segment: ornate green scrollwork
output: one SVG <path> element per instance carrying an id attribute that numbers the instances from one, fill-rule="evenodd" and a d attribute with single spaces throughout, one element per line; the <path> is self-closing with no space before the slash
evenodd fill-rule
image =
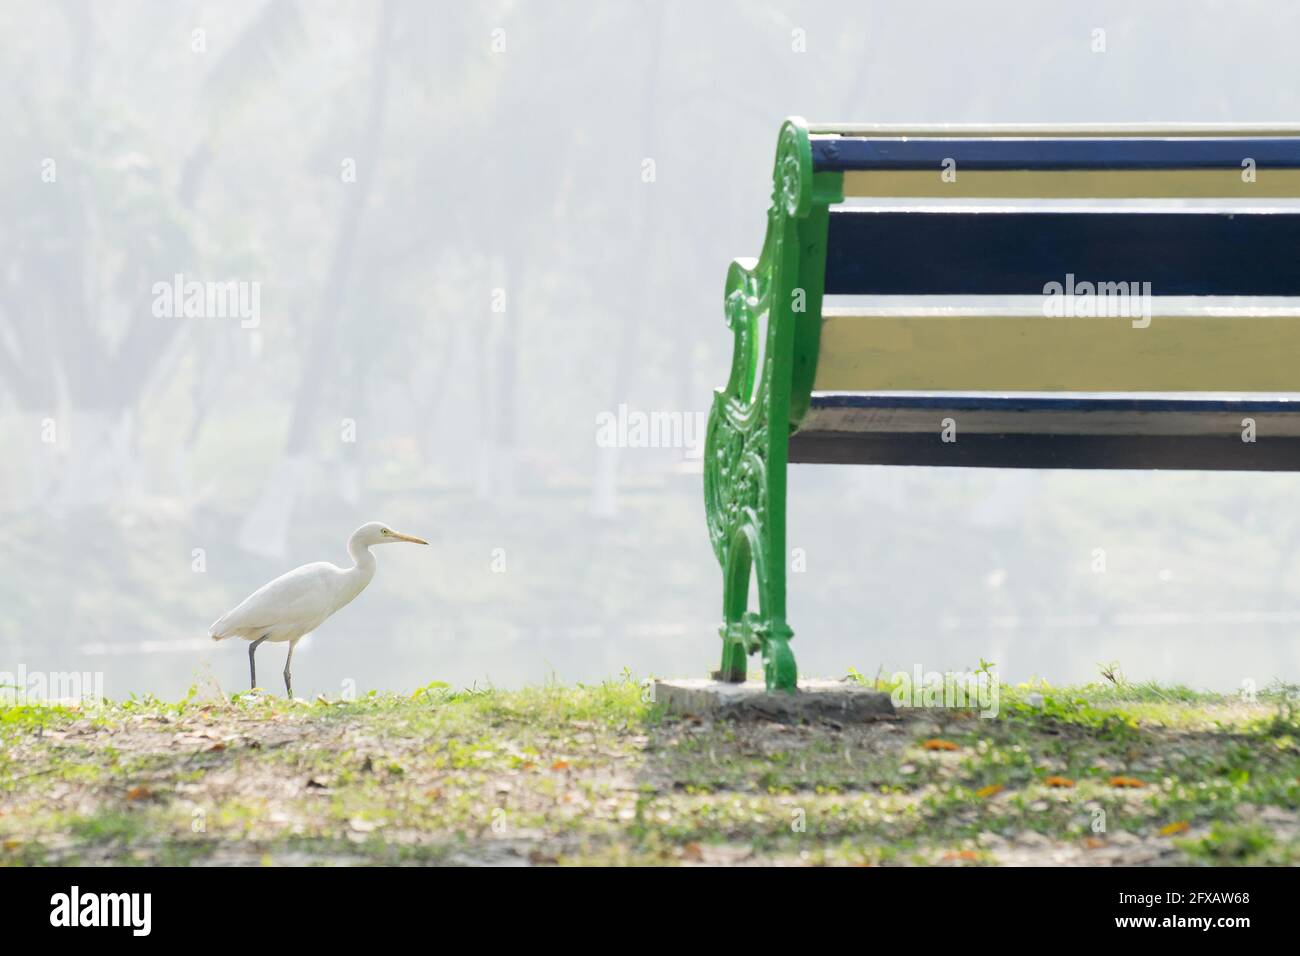
<path id="1" fill-rule="evenodd" d="M 819 190 L 815 198 L 810 142 L 805 122 L 795 117 L 785 122 L 779 136 L 766 240 L 759 260 L 733 260 L 728 273 L 724 301 L 726 321 L 734 336 L 732 367 L 728 385 L 715 391 L 706 437 L 704 468 L 704 493 L 710 539 L 724 574 L 721 680 L 744 681 L 749 653 L 761 652 L 767 689 L 795 692 L 798 668 L 788 644 L 793 634 L 785 619 L 785 520 L 786 470 L 797 319 L 806 325 L 809 316 L 797 315 L 796 300 L 815 304 L 814 324 L 820 319 L 821 275 L 804 267 L 809 251 L 815 267 L 825 244 L 825 198 Z M 757 585 L 758 609 L 749 608 L 751 575 Z M 800 230 L 811 219 L 812 230 Z"/>

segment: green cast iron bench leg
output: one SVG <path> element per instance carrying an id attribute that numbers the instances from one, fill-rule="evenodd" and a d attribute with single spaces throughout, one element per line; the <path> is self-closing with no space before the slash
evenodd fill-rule
<path id="1" fill-rule="evenodd" d="M 786 619 L 786 467 L 790 427 L 806 410 L 815 368 L 820 321 L 828 205 L 842 200 L 841 174 L 813 174 L 809 135 L 803 121 L 794 118 L 783 125 L 778 144 L 767 233 L 760 258 L 734 260 L 728 272 L 724 301 L 726 321 L 735 338 L 729 383 L 715 392 L 706 438 L 704 470 L 705 501 L 710 537 L 724 576 L 721 681 L 744 682 L 749 654 L 761 653 L 767 689 L 794 692 L 797 686 L 797 666 L 789 645 L 793 633 Z M 756 587 L 758 608 L 749 608 L 751 578 Z"/>

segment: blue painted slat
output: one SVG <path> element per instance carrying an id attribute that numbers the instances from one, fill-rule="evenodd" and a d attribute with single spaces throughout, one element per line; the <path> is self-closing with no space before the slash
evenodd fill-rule
<path id="1" fill-rule="evenodd" d="M 947 158 L 955 160 L 959 170 L 1047 170 L 1184 169 L 1241 168 L 1243 158 L 1251 157 L 1259 168 L 1300 168 L 1300 138 L 1049 139 L 949 139 L 941 138 L 885 139 L 813 137 L 811 143 L 815 171 L 940 169 Z"/>
<path id="2" fill-rule="evenodd" d="M 1300 440 L 1292 438 L 1276 439 L 1248 445 L 1231 436 L 1140 436 L 1024 434 L 971 434 L 956 442 L 944 443 L 935 435 L 907 434 L 846 434 L 800 431 L 790 437 L 788 454 L 790 463 L 825 464 L 864 464 L 970 468 L 1235 471 L 1240 472 L 1300 472 Z"/>
<path id="3" fill-rule="evenodd" d="M 1069 211 L 946 211 L 933 207 L 902 211 L 840 208 L 830 210 L 825 294 L 901 295 L 912 294 L 1042 294 L 1046 282 L 1064 282 L 1068 272 L 1079 282 L 1150 282 L 1152 296 L 1219 295 L 1300 296 L 1300 212 L 1243 210 L 1233 212 Z"/>

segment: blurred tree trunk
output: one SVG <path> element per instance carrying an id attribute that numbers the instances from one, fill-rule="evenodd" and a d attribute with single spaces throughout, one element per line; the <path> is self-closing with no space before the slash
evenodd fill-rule
<path id="1" fill-rule="evenodd" d="M 624 314 L 614 355 L 611 400 L 607 410 L 616 414 L 619 403 L 627 401 L 629 385 L 636 367 L 637 330 L 645 320 L 657 317 L 655 294 L 657 289 L 658 257 L 656 253 L 656 201 L 651 198 L 656 185 L 643 183 L 639 214 L 640 230 L 640 254 L 636 257 L 638 293 L 627 300 L 635 304 L 636 311 Z M 657 14 L 649 39 L 641 113 L 644 118 L 642 134 L 646 157 L 653 157 L 657 140 L 661 49 L 664 24 L 664 5 L 653 4 Z M 621 448 L 615 447 L 597 447 L 590 509 L 596 517 L 613 518 L 618 512 L 618 474 Z"/>
<path id="2" fill-rule="evenodd" d="M 347 413 L 336 401 L 329 400 L 327 386 L 337 395 L 339 366 L 336 345 L 363 217 L 375 181 L 387 99 L 387 89 L 394 7 L 393 0 L 385 0 L 379 11 L 371 59 L 368 105 L 356 149 L 357 176 L 343 208 L 327 274 L 327 281 L 303 362 L 289 430 L 286 449 L 240 529 L 239 541 L 244 550 L 269 556 L 282 556 L 287 549 L 287 536 L 298 494 L 313 475 L 311 446 L 321 419 L 322 405 Z M 337 440 L 342 418 L 357 416 L 354 408 L 351 414 L 338 415 L 332 426 Z"/>
<path id="3" fill-rule="evenodd" d="M 479 411 L 478 435 L 479 457 L 476 481 L 477 498 L 499 502 L 510 502 L 516 494 L 516 470 L 518 466 L 516 385 L 518 376 L 517 344 L 520 333 L 521 283 L 524 271 L 519 265 L 524 259 L 523 242 L 509 241 L 503 258 L 502 269 L 505 298 L 504 313 L 488 312 L 488 318 L 476 322 L 475 340 Z"/>

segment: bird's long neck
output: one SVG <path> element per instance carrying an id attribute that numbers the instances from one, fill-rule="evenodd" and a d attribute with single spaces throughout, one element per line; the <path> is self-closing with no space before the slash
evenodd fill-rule
<path id="1" fill-rule="evenodd" d="M 364 587 L 374 575 L 377 565 L 377 561 L 368 545 L 364 545 L 353 538 L 348 541 L 348 552 L 354 563 L 354 567 L 349 569 L 349 573 L 355 575 L 360 582 L 360 587 Z"/>

